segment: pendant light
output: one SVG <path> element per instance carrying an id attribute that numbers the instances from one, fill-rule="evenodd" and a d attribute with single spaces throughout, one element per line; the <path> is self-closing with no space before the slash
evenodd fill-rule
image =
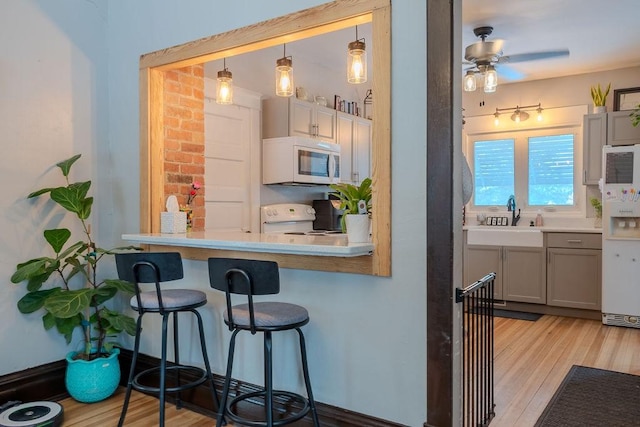
<path id="1" fill-rule="evenodd" d="M 470 92 L 471 91 L 475 91 L 477 87 L 476 84 L 475 73 L 471 70 L 470 70 L 466 72 L 463 83 L 464 91 Z"/>
<path id="2" fill-rule="evenodd" d="M 293 77 L 292 58 L 286 56 L 286 45 L 284 45 L 284 56 L 277 60 L 275 70 L 276 96 L 289 97 L 293 95 L 294 82 Z"/>
<path id="3" fill-rule="evenodd" d="M 233 104 L 233 87 L 232 74 L 226 67 L 226 57 L 223 60 L 223 70 L 217 72 L 217 76 L 216 91 L 216 103 L 225 105 L 226 104 Z"/>
<path id="4" fill-rule="evenodd" d="M 348 44 L 347 76 L 348 83 L 357 84 L 365 83 L 367 80 L 367 60 L 365 47 L 365 38 L 358 39 L 357 26 L 356 27 L 356 40 Z"/>
<path id="5" fill-rule="evenodd" d="M 486 70 L 484 78 L 484 92 L 489 93 L 495 92 L 497 87 L 498 82 L 497 73 L 493 65 L 489 65 Z"/>

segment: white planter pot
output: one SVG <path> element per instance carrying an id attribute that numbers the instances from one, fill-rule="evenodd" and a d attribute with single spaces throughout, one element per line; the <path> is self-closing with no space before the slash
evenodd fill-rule
<path id="1" fill-rule="evenodd" d="M 370 239 L 370 217 L 366 214 L 347 214 L 345 217 L 347 235 L 349 243 L 367 243 Z"/>
<path id="2" fill-rule="evenodd" d="M 594 114 L 603 113 L 607 112 L 606 106 L 594 106 L 593 108 L 593 112 Z"/>

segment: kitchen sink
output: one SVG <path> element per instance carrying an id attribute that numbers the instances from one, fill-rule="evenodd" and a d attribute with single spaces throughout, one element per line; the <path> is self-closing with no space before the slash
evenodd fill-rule
<path id="1" fill-rule="evenodd" d="M 520 227 L 476 226 L 478 227 L 469 227 L 467 231 L 467 243 L 471 245 L 484 245 L 507 246 L 543 247 L 543 234 L 540 229 Z"/>

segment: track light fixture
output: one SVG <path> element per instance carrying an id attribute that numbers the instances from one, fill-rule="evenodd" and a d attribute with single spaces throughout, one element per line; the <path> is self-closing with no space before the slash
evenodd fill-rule
<path id="1" fill-rule="evenodd" d="M 494 123 L 497 127 L 499 124 L 499 118 L 501 113 L 512 112 L 510 117 L 512 121 L 518 123 L 526 121 L 530 116 L 526 110 L 531 111 L 536 111 L 537 115 L 537 121 L 541 122 L 543 119 L 541 104 L 540 103 L 535 105 L 521 106 L 512 107 L 508 108 L 496 108 L 494 115 Z"/>
<path id="2" fill-rule="evenodd" d="M 226 104 L 233 104 L 233 85 L 232 74 L 226 67 L 226 57 L 223 60 L 223 70 L 217 72 L 217 76 L 216 89 L 216 103 L 225 105 Z"/>
<path id="3" fill-rule="evenodd" d="M 286 45 L 283 45 L 284 53 L 283 57 L 277 60 L 275 71 L 276 93 L 277 96 L 288 97 L 292 96 L 294 91 L 293 71 L 292 62 L 292 56 L 286 57 Z"/>

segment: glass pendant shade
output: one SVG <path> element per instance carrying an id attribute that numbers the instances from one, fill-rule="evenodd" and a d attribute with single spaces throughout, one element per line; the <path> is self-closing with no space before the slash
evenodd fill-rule
<path id="1" fill-rule="evenodd" d="M 277 60 L 277 63 L 275 71 L 276 93 L 277 96 L 288 97 L 292 96 L 294 91 L 293 71 L 291 58 L 284 57 Z"/>
<path id="2" fill-rule="evenodd" d="M 495 92 L 498 84 L 497 73 L 493 66 L 489 66 L 485 72 L 484 83 L 484 92 L 488 93 Z"/>
<path id="3" fill-rule="evenodd" d="M 524 111 L 518 109 L 512 114 L 511 118 L 514 122 L 519 123 L 525 121 L 529 118 L 529 114 L 525 111 Z"/>
<path id="4" fill-rule="evenodd" d="M 348 44 L 347 77 L 348 83 L 354 84 L 358 84 L 367 82 L 367 59 L 365 47 L 365 42 L 357 40 Z"/>
<path id="5" fill-rule="evenodd" d="M 499 126 L 500 122 L 499 120 L 499 116 L 500 116 L 498 112 L 496 110 L 496 113 L 494 115 L 494 124 L 495 126 Z"/>
<path id="6" fill-rule="evenodd" d="M 225 68 L 224 70 L 218 72 L 217 76 L 216 91 L 216 104 L 233 104 L 233 86 L 232 73 Z"/>
<path id="7" fill-rule="evenodd" d="M 475 73 L 472 71 L 467 71 L 466 75 L 465 75 L 463 83 L 464 91 L 471 92 L 471 91 L 475 91 L 477 87 L 476 84 Z"/>

